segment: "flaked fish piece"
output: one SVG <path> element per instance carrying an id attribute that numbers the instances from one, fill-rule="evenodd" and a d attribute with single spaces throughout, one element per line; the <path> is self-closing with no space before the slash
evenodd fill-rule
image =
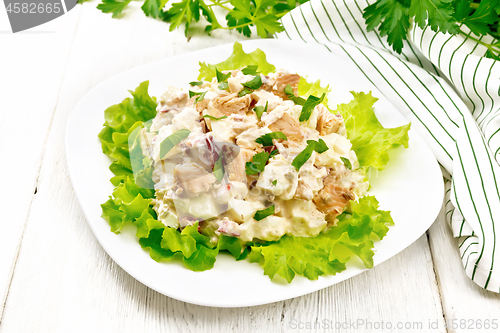
<path id="1" fill-rule="evenodd" d="M 356 198 L 353 190 L 356 184 L 347 184 L 341 180 L 350 172 L 347 170 L 342 174 L 338 174 L 330 173 L 323 181 L 324 186 L 313 199 L 313 201 L 320 212 L 335 217 L 341 214 L 348 203 Z"/>
<path id="2" fill-rule="evenodd" d="M 204 168 L 199 165 L 195 163 L 190 162 L 175 166 L 174 171 L 174 179 L 178 186 L 183 190 L 181 194 L 188 196 L 195 196 L 203 192 L 207 192 L 210 188 L 216 181 L 215 176 L 211 173 L 207 172 Z"/>
<path id="3" fill-rule="evenodd" d="M 246 162 L 249 162 L 255 154 L 254 150 L 244 148 L 239 150 L 239 153 L 235 157 L 231 159 L 232 156 L 228 156 L 225 152 L 223 153 L 225 160 L 229 162 L 224 166 L 225 170 L 228 175 L 229 181 L 236 181 L 241 182 L 246 184 L 247 179 L 245 169 Z"/>
<path id="4" fill-rule="evenodd" d="M 280 73 L 276 78 L 273 85 L 271 85 L 272 81 L 271 79 L 269 83 L 264 82 L 262 89 L 271 92 L 276 95 L 286 100 L 288 97 L 284 91 L 284 90 L 288 84 L 292 87 L 295 96 L 298 94 L 298 86 L 300 79 L 300 75 L 296 74 Z"/>
<path id="5" fill-rule="evenodd" d="M 183 107 L 186 103 L 188 99 L 187 93 L 182 90 L 178 88 L 173 86 L 169 86 L 165 92 L 165 93 L 161 95 L 158 99 L 157 111 L 160 113 L 164 113 L 168 112 L 172 110 L 178 110 Z"/>
<path id="6" fill-rule="evenodd" d="M 284 113 L 282 117 L 277 120 L 273 123 L 269 125 L 269 129 L 274 132 L 275 131 L 281 131 L 287 136 L 287 140 L 292 141 L 298 141 L 302 142 L 304 138 L 303 132 L 302 131 L 300 125 L 293 117 L 286 113 Z"/>
<path id="7" fill-rule="evenodd" d="M 238 97 L 238 94 L 234 93 L 231 94 L 227 93 L 222 93 L 216 97 L 211 100 L 207 107 L 208 111 L 211 116 L 216 117 L 228 116 L 232 114 L 237 114 L 244 115 L 248 112 L 252 99 L 250 93 L 242 97 Z"/>
<path id="8" fill-rule="evenodd" d="M 316 107 L 318 111 L 318 117 L 317 122 L 316 129 L 322 137 L 323 136 L 332 133 L 337 133 L 341 127 L 344 127 L 344 123 L 341 115 L 339 114 L 335 115 L 330 112 L 324 105 L 321 104 Z"/>

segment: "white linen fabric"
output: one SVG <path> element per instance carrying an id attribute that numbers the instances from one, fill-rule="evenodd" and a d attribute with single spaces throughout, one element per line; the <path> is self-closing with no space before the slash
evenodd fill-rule
<path id="1" fill-rule="evenodd" d="M 281 19 L 286 30 L 274 37 L 321 44 L 337 56 L 353 63 L 374 86 L 408 119 L 430 147 L 442 168 L 446 189 L 446 215 L 457 241 L 466 274 L 478 285 L 490 291 L 500 292 L 500 247 L 495 244 L 500 239 L 500 62 L 483 57 L 487 49 L 474 41 L 475 35 L 466 36 L 437 33 L 426 27 L 422 29 L 412 25 L 405 42 L 402 54 L 395 53 L 388 44 L 386 38 L 380 36 L 378 32 L 367 32 L 362 10 L 374 1 L 356 0 L 312 0 L 294 9 Z"/>

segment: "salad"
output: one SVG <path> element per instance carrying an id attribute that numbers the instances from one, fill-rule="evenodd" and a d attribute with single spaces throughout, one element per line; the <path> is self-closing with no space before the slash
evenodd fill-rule
<path id="1" fill-rule="evenodd" d="M 140 245 L 157 261 L 181 260 L 187 268 L 198 272 L 212 268 L 219 252 L 228 252 L 238 260 L 246 259 L 261 265 L 270 279 L 283 278 L 290 283 L 297 273 L 311 279 L 343 271 L 352 255 L 359 257 L 367 268 L 373 267 L 373 239 L 383 239 L 393 221 L 389 212 L 379 210 L 377 199 L 367 194 L 369 187 L 367 172 L 371 167 L 381 171 L 388 162 L 387 149 L 401 145 L 407 147 L 410 124 L 386 130 L 378 121 L 373 111 L 373 105 L 377 99 L 370 94 L 352 92 L 354 98 L 350 103 L 338 105 L 334 111 L 328 107 L 329 88 L 321 86 L 320 81 L 308 82 L 306 78 L 271 65 L 261 50 L 246 54 L 239 43 L 235 43 L 233 53 L 227 60 L 215 65 L 200 63 L 199 77 L 183 89 L 171 86 L 157 99 L 148 95 L 148 81 L 141 83 L 128 99 L 105 110 L 105 125 L 100 134 L 103 152 L 113 159 L 110 169 L 115 176 L 111 180 L 115 188 L 108 201 L 102 205 L 103 216 L 109 223 L 113 232 L 119 233 L 125 224 L 134 224 Z"/>

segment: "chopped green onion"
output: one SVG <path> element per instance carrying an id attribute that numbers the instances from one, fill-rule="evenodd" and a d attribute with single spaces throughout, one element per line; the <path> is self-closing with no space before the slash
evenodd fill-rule
<path id="1" fill-rule="evenodd" d="M 347 168 L 347 169 L 352 170 L 352 165 L 349 159 L 342 157 L 340 157 L 340 158 L 343 162 Z"/>
<path id="2" fill-rule="evenodd" d="M 160 158 L 163 159 L 171 149 L 184 139 L 188 137 L 191 132 L 187 129 L 182 129 L 165 138 L 160 144 Z"/>
<path id="3" fill-rule="evenodd" d="M 219 183 L 220 183 L 224 175 L 224 169 L 222 161 L 222 154 L 221 154 L 215 164 L 213 168 L 213 171 L 214 175 Z"/>
<path id="4" fill-rule="evenodd" d="M 263 210 L 259 210 L 255 213 L 254 218 L 255 220 L 259 221 L 275 213 L 275 205 L 273 205 Z"/>
<path id="5" fill-rule="evenodd" d="M 228 116 L 226 115 L 223 116 L 218 118 L 210 115 L 204 115 L 200 118 L 207 118 L 211 120 L 216 121 L 228 118 Z"/>

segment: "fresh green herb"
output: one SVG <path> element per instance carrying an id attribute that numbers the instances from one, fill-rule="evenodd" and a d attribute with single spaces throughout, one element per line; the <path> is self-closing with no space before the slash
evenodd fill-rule
<path id="1" fill-rule="evenodd" d="M 198 86 L 203 84 L 203 82 L 201 81 L 193 81 L 189 83 L 189 85 L 194 86 Z"/>
<path id="2" fill-rule="evenodd" d="M 131 0 L 118 1 L 114 0 L 102 0 L 102 1 L 99 5 L 98 3 L 97 9 L 101 10 L 104 13 L 112 13 L 112 18 L 117 18 L 125 8 L 131 1 Z"/>
<path id="3" fill-rule="evenodd" d="M 277 180 L 273 180 L 275 181 L 272 181 L 272 185 L 275 186 L 277 185 Z"/>
<path id="4" fill-rule="evenodd" d="M 248 162 L 246 162 L 245 169 L 246 174 L 249 175 L 257 174 L 263 171 L 264 171 L 265 166 L 271 155 L 267 152 L 263 151 L 263 152 L 258 153 L 253 156 L 252 161 Z"/>
<path id="5" fill-rule="evenodd" d="M 348 159 L 344 157 L 340 157 L 340 158 L 346 167 L 347 169 L 352 170 L 352 165 L 349 159 Z"/>
<path id="6" fill-rule="evenodd" d="M 213 169 L 213 173 L 219 183 L 221 182 L 221 181 L 224 176 L 224 169 L 222 161 L 222 153 L 214 165 Z"/>
<path id="7" fill-rule="evenodd" d="M 283 16 L 300 4 L 309 0 L 273 0 L 267 1 L 233 0 L 180 0 L 173 2 L 171 6 L 168 10 L 163 10 L 168 0 L 140 0 L 145 2 L 141 8 L 145 15 L 162 20 L 170 24 L 170 32 L 184 24 L 185 24 L 184 32 L 187 37 L 189 33 L 191 25 L 195 22 L 199 22 L 202 17 L 206 18 L 207 24 L 204 30 L 208 34 L 217 29 L 235 30 L 247 37 L 250 37 L 252 33 L 251 27 L 255 27 L 259 37 L 266 38 L 284 30 L 280 20 Z M 101 10 L 106 13 L 113 12 L 113 17 L 116 17 L 130 2 L 130 0 L 123 1 L 123 2 L 112 0 L 102 0 L 98 7 Z M 225 18 L 226 22 L 225 26 L 219 22 L 215 14 L 216 10 L 222 10 L 226 12 Z M 108 8 L 110 3 L 119 4 L 118 14 L 115 14 L 113 10 Z M 77 0 L 78 3 L 82 3 L 87 0 Z"/>
<path id="8" fill-rule="evenodd" d="M 215 117 L 210 115 L 204 115 L 200 118 L 207 118 L 213 121 L 216 121 L 228 118 L 228 116 L 224 115 L 224 116 L 217 118 L 219 117 Z"/>
<path id="9" fill-rule="evenodd" d="M 300 113 L 299 121 L 304 122 L 302 121 L 307 121 L 310 117 L 314 108 L 318 105 L 323 101 L 325 97 L 325 93 L 323 93 L 321 97 L 318 98 L 318 97 L 311 95 L 308 97 L 302 108 L 301 115 Z"/>
<path id="10" fill-rule="evenodd" d="M 288 83 L 284 90 L 285 93 L 291 101 L 292 100 L 295 104 L 300 105 L 304 105 L 306 101 L 306 100 L 300 97 L 295 96 L 293 90 L 293 88 L 289 85 Z"/>
<path id="11" fill-rule="evenodd" d="M 317 141 L 311 140 L 307 140 L 307 147 L 300 153 L 296 156 L 292 162 L 292 166 L 294 166 L 295 167 L 297 171 L 299 171 L 302 165 L 306 163 L 309 159 L 314 151 L 315 151 L 320 154 L 328 150 L 329 149 L 326 144 L 321 138 Z"/>
<path id="12" fill-rule="evenodd" d="M 203 100 L 207 92 L 208 91 L 201 92 L 197 92 L 189 91 L 189 97 L 197 96 L 195 100 L 195 104 Z"/>
<path id="13" fill-rule="evenodd" d="M 268 101 L 266 101 L 265 107 L 261 106 L 256 106 L 253 110 L 256 114 L 257 118 L 260 120 L 263 113 L 268 111 Z"/>
<path id="14" fill-rule="evenodd" d="M 184 139 L 188 137 L 191 132 L 187 129 L 182 129 L 172 134 L 163 140 L 160 144 L 160 158 L 163 159 L 168 152 L 179 143 Z"/>
<path id="15" fill-rule="evenodd" d="M 254 76 L 254 77 L 252 80 L 242 83 L 243 86 L 248 88 L 251 89 L 255 90 L 261 87 L 262 83 L 262 80 L 260 75 L 256 75 L 258 76 Z"/>
<path id="16" fill-rule="evenodd" d="M 223 82 L 219 83 L 219 86 L 218 86 L 220 90 L 227 90 L 229 87 L 228 82 Z"/>
<path id="17" fill-rule="evenodd" d="M 230 76 L 231 78 L 231 73 L 224 74 L 221 72 L 216 68 L 216 72 L 217 82 L 225 82 Z"/>
<path id="18" fill-rule="evenodd" d="M 264 146 L 274 146 L 273 139 L 280 139 L 287 140 L 286 136 L 283 132 L 279 131 L 275 131 L 277 132 L 273 132 L 265 134 L 256 139 L 255 142 L 263 145 Z"/>
<path id="19" fill-rule="evenodd" d="M 273 205 L 263 210 L 259 210 L 255 213 L 254 218 L 255 220 L 260 221 L 265 218 L 275 213 L 275 205 Z"/>
<path id="20" fill-rule="evenodd" d="M 238 95 L 240 97 L 242 97 L 248 94 L 252 93 L 252 90 L 247 88 L 245 88 L 239 92 Z"/>
<path id="21" fill-rule="evenodd" d="M 257 72 L 258 66 L 256 65 L 249 65 L 241 70 L 244 75 L 256 75 L 259 73 Z"/>
<path id="22" fill-rule="evenodd" d="M 434 31 L 439 32 L 464 35 L 478 43 L 485 46 L 488 50 L 485 56 L 498 59 L 500 54 L 500 43 L 496 42 L 488 43 L 481 40 L 488 34 L 499 40 L 500 4 L 498 0 L 483 0 L 477 1 L 463 0 L 378 0 L 365 8 L 363 16 L 367 25 L 367 30 L 372 31 L 377 28 L 381 36 L 387 36 L 389 43 L 397 53 L 401 53 L 403 46 L 403 41 L 407 39 L 407 33 L 409 29 L 411 18 L 421 29 L 428 25 Z M 478 39 L 474 38 L 460 28 L 461 24 L 467 26 L 472 32 L 481 37 Z"/>

